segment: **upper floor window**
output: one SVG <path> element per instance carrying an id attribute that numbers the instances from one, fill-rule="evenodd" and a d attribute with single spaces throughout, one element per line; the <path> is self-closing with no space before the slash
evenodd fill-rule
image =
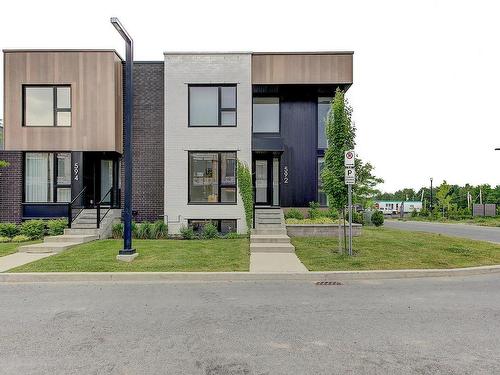
<path id="1" fill-rule="evenodd" d="M 71 126 L 71 90 L 70 86 L 63 86 L 59 85 L 55 86 L 45 85 L 41 86 L 25 85 L 23 88 L 23 102 L 24 106 L 23 121 L 23 126 L 36 126 L 47 127 L 56 126 L 67 127 Z"/>
<path id="2" fill-rule="evenodd" d="M 227 126 L 236 126 L 236 102 L 236 85 L 189 85 L 189 126 L 198 127 Z"/>
<path id="3" fill-rule="evenodd" d="M 253 133 L 279 133 L 280 129 L 280 114 L 279 97 L 253 97 Z"/>
<path id="4" fill-rule="evenodd" d="M 331 102 L 333 98 L 331 97 L 319 97 L 318 100 L 318 149 L 326 149 L 328 145 L 326 134 L 326 124 L 330 108 Z"/>
<path id="5" fill-rule="evenodd" d="M 236 179 L 236 152 L 189 152 L 189 203 L 236 203 L 236 188 L 237 184 Z"/>

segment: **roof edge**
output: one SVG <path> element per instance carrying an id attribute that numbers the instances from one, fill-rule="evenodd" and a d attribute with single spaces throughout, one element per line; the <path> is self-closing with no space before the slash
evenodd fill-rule
<path id="1" fill-rule="evenodd" d="M 21 53 L 25 52 L 42 53 L 56 53 L 67 52 L 71 53 L 82 52 L 110 52 L 116 54 L 122 61 L 123 59 L 117 51 L 113 49 L 3 49 L 2 52 L 5 53 Z"/>

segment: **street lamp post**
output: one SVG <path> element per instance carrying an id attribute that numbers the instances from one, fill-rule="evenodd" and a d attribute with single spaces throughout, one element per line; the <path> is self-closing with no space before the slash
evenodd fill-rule
<path id="1" fill-rule="evenodd" d="M 118 32 L 126 42 L 125 86 L 124 121 L 125 125 L 124 130 L 124 175 L 125 179 L 124 186 L 124 204 L 123 209 L 124 231 L 123 237 L 124 239 L 124 246 L 117 256 L 118 260 L 131 262 L 138 254 L 132 247 L 132 154 L 132 140 L 133 92 L 133 40 L 120 22 L 117 17 L 113 17 L 109 20 Z"/>
<path id="2" fill-rule="evenodd" d="M 433 179 L 431 176 L 430 181 L 430 211 L 432 214 L 433 208 Z"/>

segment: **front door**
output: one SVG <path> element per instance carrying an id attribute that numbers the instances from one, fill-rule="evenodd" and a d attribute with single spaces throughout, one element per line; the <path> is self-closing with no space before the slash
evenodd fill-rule
<path id="1" fill-rule="evenodd" d="M 253 166 L 254 174 L 255 204 L 265 206 L 279 206 L 279 158 L 270 156 L 266 157 L 255 157 Z"/>

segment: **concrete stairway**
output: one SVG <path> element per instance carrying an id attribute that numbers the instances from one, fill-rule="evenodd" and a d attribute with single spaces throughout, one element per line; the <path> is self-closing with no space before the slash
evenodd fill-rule
<path id="1" fill-rule="evenodd" d="M 252 230 L 250 238 L 250 249 L 252 253 L 295 253 L 295 247 L 290 243 L 290 239 L 287 235 L 283 212 L 280 208 L 271 208 L 267 209 L 255 209 L 255 229 Z"/>
<path id="2" fill-rule="evenodd" d="M 104 217 L 105 209 L 101 214 L 103 218 L 100 224 L 100 228 L 97 228 L 97 211 L 94 209 L 84 209 L 72 224 L 72 228 L 68 228 L 64 230 L 64 234 L 59 236 L 51 236 L 45 237 L 43 243 L 21 246 L 18 251 L 30 253 L 58 253 L 77 245 L 96 240 L 110 237 L 113 223 L 120 218 L 121 210 L 117 209 L 110 210 Z"/>

